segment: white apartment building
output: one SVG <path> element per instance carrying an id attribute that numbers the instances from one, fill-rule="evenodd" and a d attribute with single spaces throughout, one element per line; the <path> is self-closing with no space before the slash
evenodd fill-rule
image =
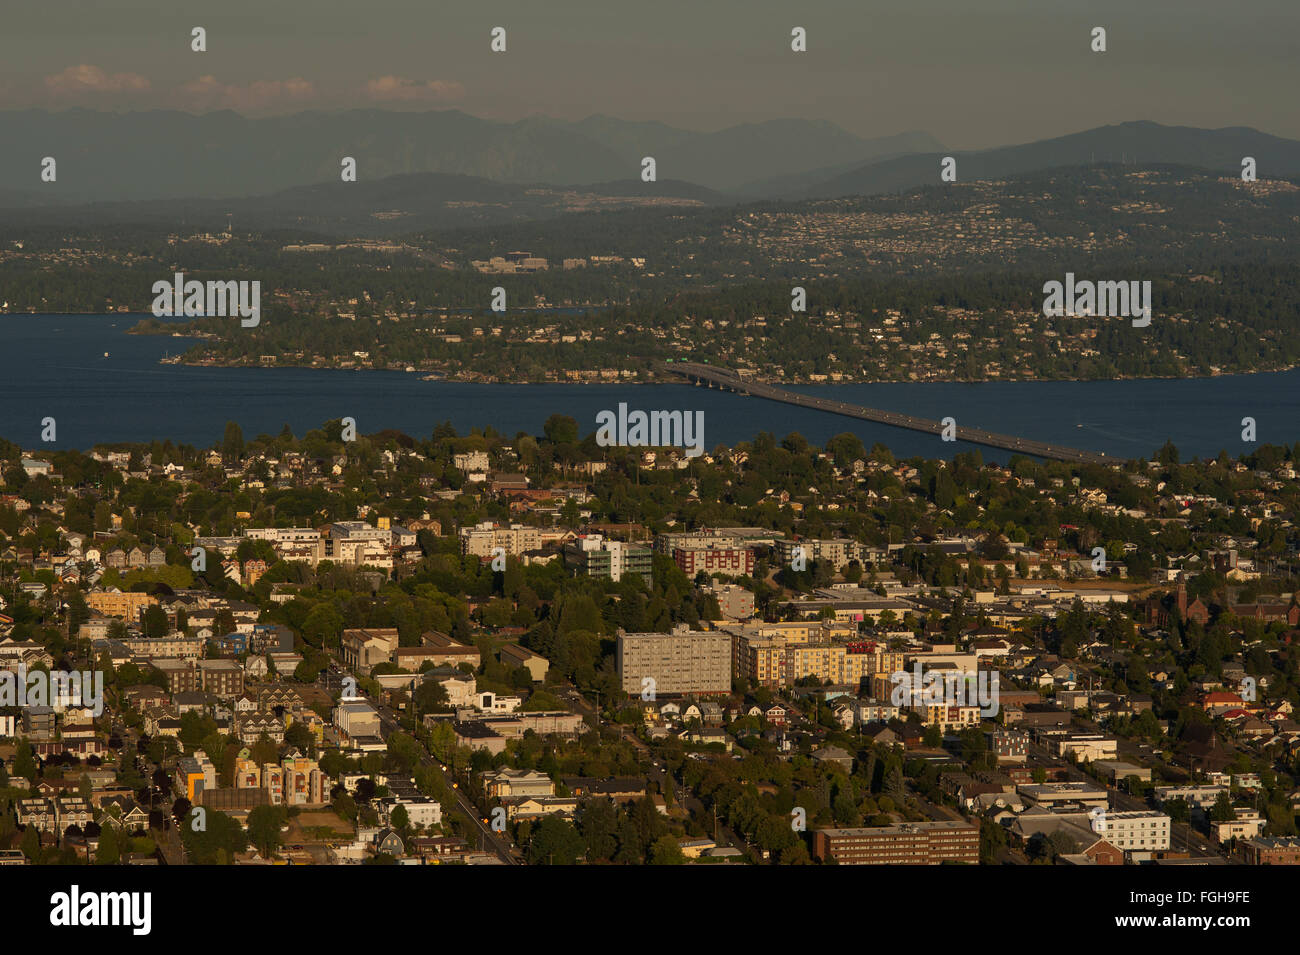
<path id="1" fill-rule="evenodd" d="M 455 468 L 463 472 L 481 472 L 489 470 L 490 462 L 488 452 L 482 450 L 453 454 L 453 464 Z"/>
<path id="2" fill-rule="evenodd" d="M 1162 813 L 1140 810 L 1128 811 L 1107 811 L 1104 815 L 1104 830 L 1097 833 L 1115 847 L 1127 851 L 1161 851 L 1170 849 L 1170 817 Z"/>

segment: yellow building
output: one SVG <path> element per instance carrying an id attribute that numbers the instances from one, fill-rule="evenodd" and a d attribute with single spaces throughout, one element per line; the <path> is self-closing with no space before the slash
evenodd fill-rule
<path id="1" fill-rule="evenodd" d="M 137 621 L 145 608 L 158 605 L 157 597 L 149 594 L 136 592 L 103 591 L 89 593 L 85 598 L 88 607 L 92 610 L 104 615 L 123 619 L 132 622 Z"/>

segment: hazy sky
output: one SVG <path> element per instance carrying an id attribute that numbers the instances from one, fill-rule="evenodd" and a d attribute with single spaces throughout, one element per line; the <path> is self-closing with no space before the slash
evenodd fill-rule
<path id="1" fill-rule="evenodd" d="M 796 117 L 827 119 L 867 137 L 922 128 L 953 148 L 976 148 L 1025 141 L 1133 119 L 1210 127 L 1241 125 L 1300 139 L 1300 0 L 791 0 L 243 0 L 43 0 L 35 4 L 8 0 L 0 29 L 0 108 L 232 108 L 252 115 L 343 107 L 458 108 L 475 115 L 511 120 L 537 114 L 575 120 L 596 113 L 705 130 L 765 119 Z M 790 30 L 799 25 L 808 31 L 808 53 L 790 52 Z M 507 29 L 507 52 L 491 53 L 489 31 L 497 25 Z M 1107 27 L 1108 53 L 1090 52 L 1090 30 Z M 208 53 L 190 51 L 192 27 L 207 28 Z"/>

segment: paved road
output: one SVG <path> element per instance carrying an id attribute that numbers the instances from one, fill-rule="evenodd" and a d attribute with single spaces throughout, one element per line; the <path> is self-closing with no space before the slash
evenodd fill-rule
<path id="1" fill-rule="evenodd" d="M 1221 857 L 1218 847 L 1197 830 L 1188 824 L 1171 821 L 1170 832 L 1171 850 L 1184 851 L 1194 858 L 1209 857 Z M 1147 802 L 1120 789 L 1109 789 L 1111 808 L 1116 811 L 1153 811 Z M 1028 746 L 1028 751 L 1044 761 L 1057 762 L 1058 758 L 1053 756 L 1043 747 L 1031 742 Z M 1097 781 L 1076 767 L 1068 766 L 1067 774 L 1071 781 L 1084 781 L 1097 785 Z"/>
<path id="2" fill-rule="evenodd" d="M 423 765 L 431 767 L 441 774 L 447 789 L 455 795 L 459 807 L 467 818 L 471 820 L 481 836 L 483 844 L 509 865 L 520 865 L 521 861 L 512 854 L 510 842 L 500 834 L 493 831 L 489 825 L 484 824 L 477 808 L 459 788 L 453 788 L 453 780 L 448 772 L 443 770 L 441 764 L 422 748 L 420 760 Z M 385 739 L 390 734 L 401 730 L 394 713 L 386 707 L 381 707 L 371 701 L 378 710 Z"/>

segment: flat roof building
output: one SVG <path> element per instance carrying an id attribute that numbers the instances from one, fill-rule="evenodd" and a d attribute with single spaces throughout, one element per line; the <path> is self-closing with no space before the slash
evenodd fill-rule
<path id="1" fill-rule="evenodd" d="M 894 826 L 816 830 L 813 834 L 813 856 L 822 861 L 833 861 L 842 865 L 937 865 L 945 862 L 975 864 L 979 863 L 979 829 L 963 821 L 929 821 L 905 823 Z"/>
<path id="2" fill-rule="evenodd" d="M 619 630 L 617 637 L 617 668 L 623 691 L 639 697 L 648 687 L 656 694 L 729 693 L 731 689 L 731 636 L 725 632 L 693 631 L 684 625 L 679 625 L 670 633 L 629 633 Z M 644 683 L 648 679 L 654 683 Z"/>

